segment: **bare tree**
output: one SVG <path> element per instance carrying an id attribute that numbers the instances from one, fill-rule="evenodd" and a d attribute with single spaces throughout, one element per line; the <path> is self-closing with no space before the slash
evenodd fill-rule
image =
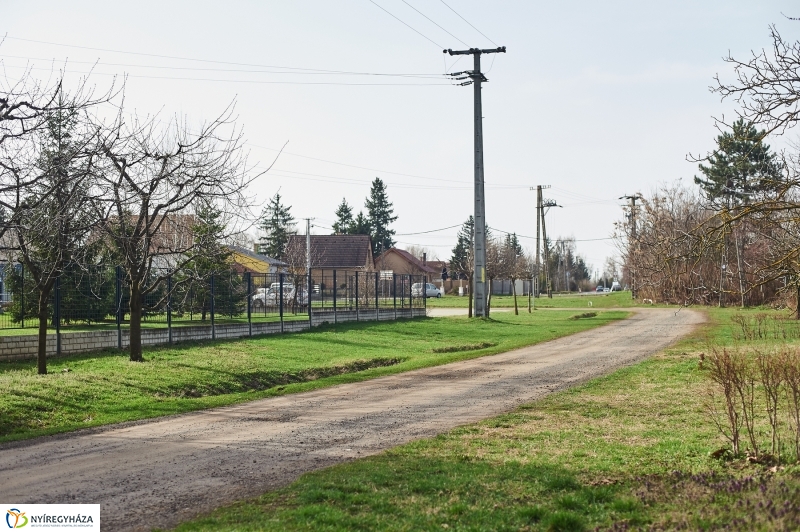
<path id="1" fill-rule="evenodd" d="M 788 42 L 783 39 L 775 26 L 771 25 L 769 29 L 772 42 L 771 50 L 752 51 L 749 58 L 742 60 L 736 59 L 729 54 L 724 60 L 733 65 L 736 81 L 727 84 L 720 80 L 719 76 L 714 77 L 716 84 L 711 90 L 721 95 L 723 99 L 731 98 L 740 105 L 739 116 L 750 122 L 765 126 L 764 136 L 776 132 L 781 133 L 796 124 L 800 116 L 800 78 L 797 74 L 800 63 L 800 41 Z"/>
<path id="2" fill-rule="evenodd" d="M 231 220 L 249 215 L 251 203 L 244 190 L 254 177 L 247 166 L 242 149 L 242 136 L 232 121 L 232 106 L 221 115 L 193 132 L 185 123 L 175 119 L 163 124 L 153 118 L 141 121 L 133 117 L 130 125 L 120 118 L 114 131 L 105 138 L 103 149 L 107 167 L 99 182 L 102 194 L 95 203 L 99 229 L 117 254 L 125 273 L 125 279 L 130 295 L 130 360 L 142 362 L 141 324 L 144 296 L 154 292 L 174 270 L 178 270 L 193 259 L 190 252 L 195 245 L 192 229 L 195 219 L 191 212 L 192 207 L 202 201 L 211 202 Z"/>
<path id="3" fill-rule="evenodd" d="M 15 160 L 15 173 L 27 186 L 15 191 L 16 198 L 9 206 L 11 224 L 7 228 L 17 246 L 13 256 L 23 264 L 37 295 L 37 315 L 39 322 L 38 345 L 38 374 L 46 374 L 46 339 L 51 296 L 55 283 L 70 265 L 85 263 L 80 258 L 92 248 L 87 242 L 94 220 L 89 207 L 98 160 L 97 128 L 85 113 L 62 104 L 60 95 L 58 105 L 42 114 L 45 125 L 30 132 L 33 138 L 25 157 Z M 14 281 L 20 294 L 25 290 L 25 274 Z M 20 309 L 21 317 L 24 318 L 24 309 Z"/>

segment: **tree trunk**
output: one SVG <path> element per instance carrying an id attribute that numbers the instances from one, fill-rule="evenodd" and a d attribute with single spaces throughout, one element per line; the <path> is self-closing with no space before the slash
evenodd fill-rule
<path id="1" fill-rule="evenodd" d="M 46 288 L 39 292 L 38 305 L 38 316 L 39 322 L 37 360 L 38 374 L 42 375 L 47 374 L 47 341 L 48 311 L 48 302 L 50 290 Z"/>
<path id="2" fill-rule="evenodd" d="M 473 276 L 470 274 L 468 282 L 468 289 L 469 293 L 468 296 L 469 300 L 468 311 L 468 318 L 473 318 L 473 306 L 474 302 L 473 289 Z"/>
<path id="3" fill-rule="evenodd" d="M 796 285 L 796 296 L 797 300 L 796 307 L 796 319 L 800 320 L 800 284 Z"/>
<path id="4" fill-rule="evenodd" d="M 130 313 L 129 336 L 129 343 L 130 361 L 137 362 L 143 362 L 141 334 L 142 304 L 140 287 L 138 281 L 132 281 L 130 287 Z"/>
<path id="5" fill-rule="evenodd" d="M 511 283 L 513 296 L 514 300 L 514 307 L 515 315 L 519 315 L 517 301 L 517 297 L 515 281 L 514 279 L 511 279 Z"/>

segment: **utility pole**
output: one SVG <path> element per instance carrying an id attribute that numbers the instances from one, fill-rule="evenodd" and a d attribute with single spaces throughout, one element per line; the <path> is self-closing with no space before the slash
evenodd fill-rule
<path id="1" fill-rule="evenodd" d="M 488 81 L 480 69 L 480 58 L 482 54 L 499 53 L 506 53 L 506 47 L 499 47 L 495 49 L 487 49 L 471 48 L 467 50 L 456 51 L 449 49 L 442 51 L 451 55 L 473 55 L 474 61 L 474 67 L 472 71 L 466 71 L 450 74 L 456 80 L 466 80 L 461 85 L 474 84 L 474 146 L 475 152 L 474 173 L 474 293 L 475 317 L 486 317 L 486 236 L 483 148 L 482 117 L 481 84 Z"/>
<path id="2" fill-rule="evenodd" d="M 544 248 L 545 281 L 548 298 L 552 298 L 552 286 L 549 271 L 549 249 L 547 243 L 545 216 L 546 212 L 545 209 L 552 207 L 561 207 L 553 200 L 549 200 L 541 199 L 541 207 L 540 214 L 541 212 L 542 233 Z"/>
<path id="3" fill-rule="evenodd" d="M 541 225 L 543 222 L 542 190 L 545 189 L 550 188 L 550 185 L 537 185 L 535 189 L 537 193 L 536 214 L 536 257 L 535 261 L 536 285 L 535 295 L 539 297 L 539 287 L 541 267 L 540 255 L 541 245 Z M 530 186 L 530 190 L 534 190 L 534 188 Z"/>
<path id="4" fill-rule="evenodd" d="M 637 240 L 636 211 L 636 200 L 642 197 L 638 194 L 626 195 L 619 198 L 620 199 L 628 199 L 630 202 L 630 221 L 629 244 L 629 260 L 631 276 L 631 287 L 632 299 L 636 299 L 635 259 Z"/>
<path id="5" fill-rule="evenodd" d="M 310 237 L 311 221 L 315 218 L 303 218 L 306 222 L 306 268 L 307 274 L 310 280 L 312 264 L 311 263 L 311 242 Z"/>

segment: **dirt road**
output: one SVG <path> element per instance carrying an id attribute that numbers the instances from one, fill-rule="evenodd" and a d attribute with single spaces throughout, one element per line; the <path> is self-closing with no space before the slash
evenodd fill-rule
<path id="1" fill-rule="evenodd" d="M 100 503 L 103 530 L 148 530 L 154 527 L 168 527 L 223 504 L 287 484 L 304 472 L 371 454 L 414 439 L 435 435 L 452 427 L 495 415 L 557 390 L 653 354 L 692 330 L 703 319 L 701 314 L 690 310 L 640 309 L 632 318 L 579 334 L 511 352 L 367 381 L 157 420 L 0 446 L 0 500 L 10 503 Z"/>

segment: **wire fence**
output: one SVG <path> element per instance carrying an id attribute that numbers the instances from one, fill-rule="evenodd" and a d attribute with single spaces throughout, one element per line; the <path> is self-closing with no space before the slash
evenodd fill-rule
<path id="1" fill-rule="evenodd" d="M 144 288 L 142 322 L 144 327 L 168 327 L 296 320 L 311 320 L 312 316 L 343 311 L 356 311 L 356 317 L 373 310 L 379 315 L 381 309 L 397 309 L 424 308 L 428 284 L 425 276 L 392 274 L 383 272 L 337 270 L 312 270 L 312 274 L 260 273 L 225 271 L 199 276 L 153 268 Z M 46 304 L 47 327 L 58 331 L 64 329 L 127 328 L 130 320 L 130 299 L 126 272 L 121 268 L 99 268 L 67 270 L 56 278 Z M 39 328 L 39 289 L 23 264 L 0 264 L 0 329 Z"/>

